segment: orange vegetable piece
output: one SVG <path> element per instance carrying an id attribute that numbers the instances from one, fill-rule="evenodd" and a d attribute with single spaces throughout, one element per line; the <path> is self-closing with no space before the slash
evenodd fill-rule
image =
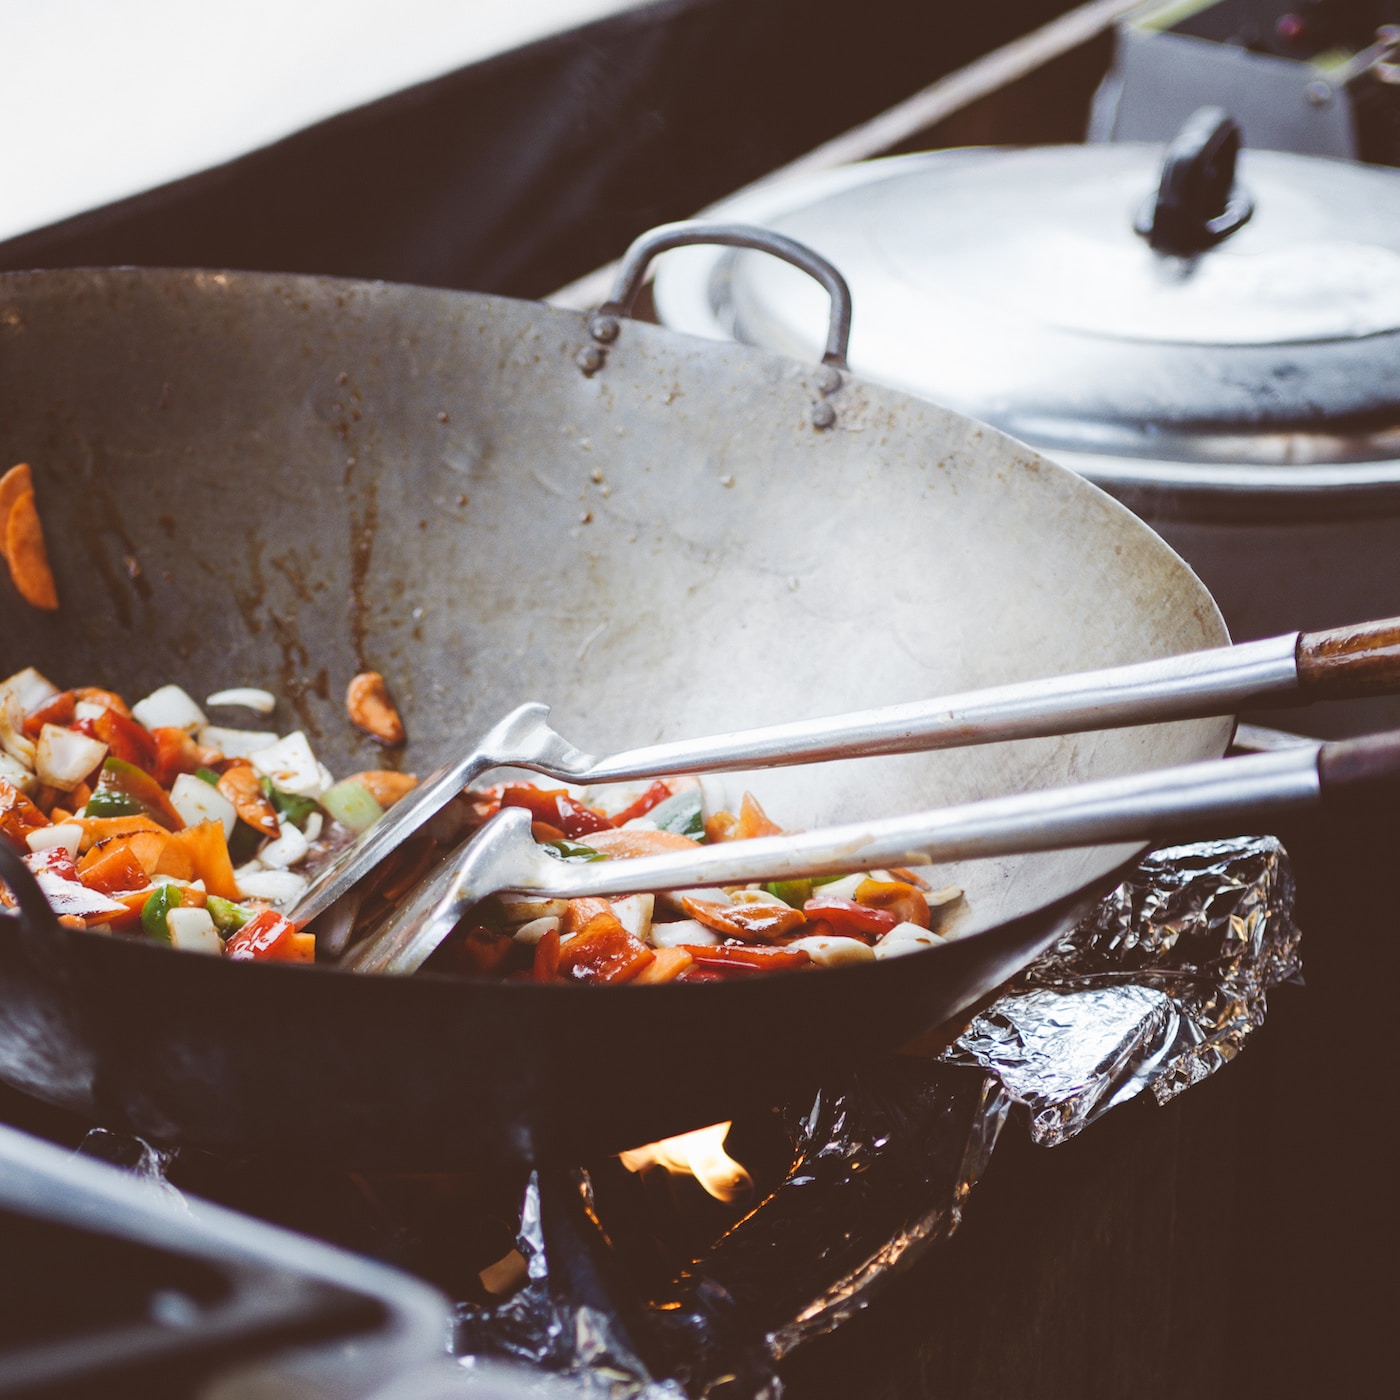
<path id="1" fill-rule="evenodd" d="M 170 838 L 170 843 L 183 851 L 192 868 L 192 875 L 186 878 L 202 880 L 208 893 L 237 902 L 241 897 L 234 875 L 222 823 L 217 820 L 208 820 L 177 833 Z"/>
<path id="2" fill-rule="evenodd" d="M 810 956 L 803 950 L 733 944 L 711 945 L 681 945 L 699 967 L 713 967 L 751 971 L 783 970 L 800 968 L 810 963 Z"/>
<path id="3" fill-rule="evenodd" d="M 858 903 L 884 910 L 894 915 L 898 922 L 909 922 L 927 929 L 930 925 L 929 904 L 923 893 L 912 885 L 901 881 L 879 881 L 867 878 L 857 887 L 854 898 Z"/>
<path id="4" fill-rule="evenodd" d="M 384 744 L 393 746 L 405 742 L 406 732 L 401 718 L 391 699 L 383 675 L 373 670 L 354 676 L 347 689 L 346 704 L 349 717 L 354 724 Z"/>
<path id="5" fill-rule="evenodd" d="M 263 792 L 255 769 L 247 762 L 234 762 L 219 777 L 218 789 L 234 806 L 239 818 L 249 825 L 269 836 L 278 837 L 279 831 L 276 809 Z"/>
<path id="6" fill-rule="evenodd" d="M 20 494 L 10 508 L 6 525 L 6 552 L 13 581 L 21 596 L 34 607 L 45 610 L 56 610 L 59 605 L 53 576 L 48 560 L 33 490 Z"/>
<path id="7" fill-rule="evenodd" d="M 615 983 L 629 981 L 654 961 L 655 954 L 625 929 L 616 915 L 609 911 L 595 916 L 573 937 L 562 944 L 559 955 L 558 973 L 566 979 L 594 983 Z"/>
<path id="8" fill-rule="evenodd" d="M 28 847 L 25 838 L 28 832 L 50 825 L 49 820 L 43 813 L 24 793 L 4 779 L 0 777 L 0 833 L 7 837 L 21 852 L 28 853 Z"/>
<path id="9" fill-rule="evenodd" d="M 745 791 L 737 822 L 731 831 L 728 839 L 749 839 L 766 836 L 783 834 L 783 829 L 768 818 L 760 805 L 750 792 Z"/>
<path id="10" fill-rule="evenodd" d="M 801 911 L 784 904 L 755 903 L 731 905 L 684 895 L 680 902 L 690 917 L 707 926 L 730 937 L 751 941 L 771 941 L 805 923 L 807 916 Z"/>
<path id="11" fill-rule="evenodd" d="M 613 916 L 611 902 L 605 898 L 593 897 L 581 897 L 568 900 L 568 906 L 561 922 L 560 933 L 565 936 L 579 932 L 592 920 L 601 915 Z"/>
<path id="12" fill-rule="evenodd" d="M 63 727 L 70 725 L 74 718 L 76 699 L 73 691 L 63 691 L 44 702 L 26 716 L 23 727 L 26 737 L 37 741 L 44 723 L 48 723 Z"/>
<path id="13" fill-rule="evenodd" d="M 348 781 L 355 781 L 365 788 L 380 806 L 387 809 L 400 800 L 418 784 L 416 775 L 386 770 L 371 770 L 354 774 Z"/>
<path id="14" fill-rule="evenodd" d="M 535 981 L 551 982 L 560 980 L 559 973 L 559 965 L 561 953 L 561 940 L 558 930 L 551 930 L 542 937 L 536 945 L 532 976 Z"/>
<path id="15" fill-rule="evenodd" d="M 634 985 L 654 985 L 674 980 L 694 962 L 691 954 L 682 947 L 667 947 L 653 950 L 654 956 L 652 963 L 643 968 L 632 981 Z"/>
<path id="16" fill-rule="evenodd" d="M 154 891 L 154 886 L 148 886 L 137 890 L 112 893 L 108 896 L 126 908 L 126 914 L 108 914 L 105 920 L 115 928 L 122 928 L 139 921 L 141 911 L 146 901 Z"/>
<path id="17" fill-rule="evenodd" d="M 697 848 L 699 843 L 679 833 L 641 828 L 630 828 L 595 832 L 581 838 L 582 844 L 614 858 L 635 858 L 677 850 Z"/>
<path id="18" fill-rule="evenodd" d="M 87 852 L 92 848 L 113 838 L 129 836 L 139 833 L 166 835 L 149 816 L 128 815 L 115 817 L 93 818 L 75 818 L 83 833 L 79 844 L 79 852 Z"/>
<path id="19" fill-rule="evenodd" d="M 147 873 L 128 846 L 114 840 L 109 846 L 89 851 L 83 858 L 79 871 L 79 879 L 84 886 L 110 896 L 147 887 L 149 883 Z"/>
<path id="20" fill-rule="evenodd" d="M 0 556 L 8 560 L 8 551 L 6 541 L 9 516 L 15 502 L 20 496 L 33 491 L 32 474 L 28 464 L 23 463 L 13 466 L 0 477 Z"/>

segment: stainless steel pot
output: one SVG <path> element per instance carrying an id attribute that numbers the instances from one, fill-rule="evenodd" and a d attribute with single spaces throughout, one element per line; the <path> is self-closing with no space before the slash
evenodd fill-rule
<path id="1" fill-rule="evenodd" d="M 1236 176 L 1229 128 L 1217 117 L 1185 132 L 1169 152 L 1137 145 L 946 151 L 871 162 L 756 190 L 716 207 L 713 217 L 763 224 L 805 241 L 841 265 L 856 293 L 851 362 L 861 374 L 923 395 L 1011 432 L 1101 485 L 1153 524 L 1210 586 L 1236 639 L 1268 635 L 1285 626 L 1327 626 L 1400 608 L 1400 572 L 1392 563 L 1400 543 L 1400 172 L 1271 152 L 1243 151 Z M 820 341 L 821 300 L 786 270 L 747 253 L 698 248 L 670 255 L 658 272 L 654 298 L 664 324 L 808 356 Z M 1173 174 L 1191 190 L 1216 199 L 1214 229 L 1179 247 L 1150 227 Z M 1400 702 L 1379 699 L 1341 712 L 1320 706 L 1303 721 L 1321 734 L 1400 723 Z"/>

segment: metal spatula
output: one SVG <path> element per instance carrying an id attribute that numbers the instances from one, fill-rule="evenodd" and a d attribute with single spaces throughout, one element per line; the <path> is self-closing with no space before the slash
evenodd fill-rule
<path id="1" fill-rule="evenodd" d="M 1400 689 L 1400 620 L 1396 618 L 1314 633 L 1299 633 L 1124 666 L 1002 686 L 937 699 L 652 746 L 600 757 L 581 752 L 548 725 L 548 706 L 529 702 L 509 714 L 459 759 L 434 773 L 318 874 L 290 913 L 301 923 L 323 912 L 459 793 L 495 767 L 525 768 L 570 783 L 589 784 L 923 751 L 1231 713 L 1243 704 L 1266 700 L 1282 703 L 1385 693 Z"/>

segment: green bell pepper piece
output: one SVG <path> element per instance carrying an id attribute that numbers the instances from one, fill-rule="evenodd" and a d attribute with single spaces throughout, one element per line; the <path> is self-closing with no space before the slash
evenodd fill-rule
<path id="1" fill-rule="evenodd" d="M 143 903 L 140 917 L 144 931 L 150 937 L 167 943 L 172 941 L 166 920 L 169 910 L 182 904 L 183 896 L 179 886 L 172 884 L 162 884 Z"/>
<path id="2" fill-rule="evenodd" d="M 213 895 L 208 895 L 206 906 L 217 930 L 222 936 L 227 937 L 240 928 L 250 919 L 251 913 L 238 903 Z"/>

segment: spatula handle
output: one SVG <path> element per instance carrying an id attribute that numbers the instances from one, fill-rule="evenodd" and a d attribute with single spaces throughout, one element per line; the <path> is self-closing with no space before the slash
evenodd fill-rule
<path id="1" fill-rule="evenodd" d="M 1300 699 L 1305 703 L 1315 700 L 1333 698 L 1351 698 L 1392 693 L 1400 688 L 1400 618 L 1390 618 L 1299 635 L 1296 655 Z"/>

